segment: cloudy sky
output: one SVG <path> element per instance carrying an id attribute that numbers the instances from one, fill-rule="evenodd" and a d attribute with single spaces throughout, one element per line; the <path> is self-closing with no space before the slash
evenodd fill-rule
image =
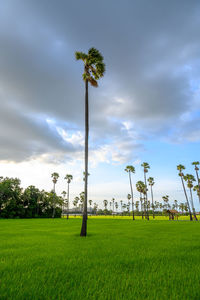
<path id="1" fill-rule="evenodd" d="M 76 0 L 72 1 L 34 0 L 0 0 L 0 175 L 20 178 L 24 187 L 33 184 L 42 189 L 51 190 L 51 172 L 58 172 L 60 176 L 57 186 L 58 193 L 67 188 L 63 178 L 68 172 L 75 177 L 71 185 L 71 197 L 78 195 L 83 189 L 82 177 L 84 152 L 84 84 L 82 80 L 83 65 L 80 61 L 76 61 L 74 55 L 75 51 L 87 52 L 90 47 L 96 47 L 103 54 L 106 66 L 106 72 L 104 78 L 100 80 L 98 89 L 89 87 L 90 109 L 90 158 L 89 197 L 100 204 L 102 200 L 114 197 L 118 200 L 125 200 L 129 191 L 128 178 L 124 170 L 127 163 L 135 166 L 134 182 L 143 179 L 141 164 L 144 160 L 152 166 L 148 174 L 155 178 L 155 198 L 160 201 L 162 196 L 168 194 L 171 200 L 185 201 L 175 166 L 180 163 L 185 164 L 188 173 L 194 173 L 190 162 L 200 159 L 200 3 L 196 0 L 175 0 L 171 1 L 157 0 L 132 0 L 106 1 Z M 195 199 L 196 207 L 199 202 Z"/>

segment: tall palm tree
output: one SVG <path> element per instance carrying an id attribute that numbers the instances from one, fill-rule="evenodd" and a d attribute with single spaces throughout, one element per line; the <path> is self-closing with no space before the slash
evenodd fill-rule
<path id="1" fill-rule="evenodd" d="M 147 180 L 149 184 L 149 185 L 151 188 L 151 192 L 152 204 L 153 218 L 154 220 L 155 217 L 154 208 L 153 193 L 153 189 L 152 188 L 155 182 L 154 183 L 154 178 L 153 177 L 149 177 Z"/>
<path id="2" fill-rule="evenodd" d="M 179 171 L 179 173 L 178 175 L 180 176 L 184 192 L 185 195 L 188 208 L 190 217 L 190 221 L 194 220 L 192 219 L 192 215 L 190 207 L 188 198 L 184 183 L 184 179 L 183 181 L 184 175 L 183 170 L 185 170 L 185 166 L 180 164 L 177 166 L 177 170 Z"/>
<path id="3" fill-rule="evenodd" d="M 67 220 L 69 217 L 69 185 L 71 182 L 73 178 L 73 176 L 69 174 L 67 174 L 64 179 L 68 180 L 67 181 L 68 186 L 67 201 L 68 202 L 67 209 Z"/>
<path id="4" fill-rule="evenodd" d="M 149 164 L 146 162 L 144 162 L 140 165 L 143 167 L 144 175 L 144 181 L 146 189 L 145 199 L 146 205 L 145 203 L 147 210 L 146 208 L 147 218 L 149 220 L 148 205 L 148 196 L 147 191 L 148 191 L 147 187 L 146 174 L 150 168 Z"/>
<path id="5" fill-rule="evenodd" d="M 199 200 L 199 204 L 200 202 L 200 181 L 198 171 L 199 171 L 199 167 L 198 167 L 200 164 L 200 162 L 198 161 L 194 162 L 191 164 L 195 166 L 195 170 L 197 179 L 197 187 L 194 189 L 198 192 L 197 193 Z M 197 189 L 198 186 L 198 191 Z"/>
<path id="6" fill-rule="evenodd" d="M 187 187 L 189 188 L 190 192 L 190 200 L 193 213 L 195 220 L 198 221 L 195 210 L 193 200 L 192 190 L 193 186 L 193 182 L 196 181 L 193 175 L 189 174 L 186 174 L 184 177 L 184 179 L 187 183 Z"/>
<path id="7" fill-rule="evenodd" d="M 88 89 L 88 83 L 89 83 L 94 87 L 98 87 L 98 83 L 97 81 L 102 77 L 103 77 L 105 70 L 105 65 L 103 62 L 103 57 L 99 51 L 98 50 L 94 48 L 90 48 L 87 54 L 82 52 L 75 52 L 76 61 L 77 60 L 82 60 L 84 64 L 84 68 L 83 79 L 85 82 L 85 182 L 84 180 L 85 185 L 84 192 L 85 190 L 84 211 L 83 215 L 82 226 L 80 236 L 86 236 L 87 234 L 87 204 L 88 192 L 87 188 L 88 182 L 88 151 L 89 129 L 89 112 Z"/>
<path id="8" fill-rule="evenodd" d="M 59 174 L 55 172 L 51 174 L 51 176 L 53 179 L 52 178 L 53 184 L 53 209 L 52 218 L 56 217 L 55 216 L 55 186 L 59 177 Z"/>
<path id="9" fill-rule="evenodd" d="M 135 173 L 135 168 L 131 165 L 127 165 L 129 166 L 126 166 L 125 170 L 129 175 L 129 180 L 131 192 L 132 205 L 133 219 L 134 220 L 135 220 L 134 213 L 134 205 L 133 194 L 133 190 L 131 178 L 131 173 Z"/>

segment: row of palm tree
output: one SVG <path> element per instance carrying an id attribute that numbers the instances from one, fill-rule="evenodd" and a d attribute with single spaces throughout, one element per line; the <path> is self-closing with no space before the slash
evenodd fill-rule
<path id="1" fill-rule="evenodd" d="M 149 216 L 148 205 L 147 206 L 148 200 L 148 195 L 147 190 L 148 192 L 147 184 L 147 180 L 151 189 L 152 206 L 153 208 L 153 192 L 154 178 L 152 177 L 146 178 L 146 174 L 148 173 L 148 169 L 150 169 L 150 167 L 148 163 L 147 162 L 143 162 L 141 165 L 142 169 L 143 167 L 144 177 L 144 182 L 142 181 L 138 181 L 136 184 L 136 188 L 140 195 L 141 209 L 142 207 L 142 200 L 143 202 L 143 206 L 144 214 L 146 219 L 149 220 Z M 131 194 L 128 194 L 128 199 L 132 199 L 132 204 L 133 220 L 135 219 L 133 206 L 134 207 L 133 188 L 131 176 L 131 173 L 135 173 L 135 167 L 131 165 L 127 165 L 125 169 L 129 176 L 129 182 L 130 186 Z M 154 214 L 154 210 L 153 213 L 153 217 L 155 217 Z"/>
<path id="2" fill-rule="evenodd" d="M 183 214 L 184 210 L 187 214 L 188 208 L 187 203 L 181 203 L 179 204 L 177 200 L 174 200 L 174 202 L 171 206 L 169 202 L 169 197 L 170 196 L 166 195 L 162 197 L 163 203 L 158 201 L 152 202 L 148 201 L 147 205 L 148 209 L 152 211 L 153 218 L 155 218 L 155 211 L 163 214 L 167 212 L 167 210 L 173 209 L 181 211 Z M 108 200 L 103 200 L 104 211 L 105 215 L 106 213 L 113 214 L 113 215 L 118 213 L 118 208 L 119 206 L 117 200 L 116 202 L 114 198 L 113 197 L 111 202 L 110 200 L 110 210 L 108 210 Z M 135 203 L 133 207 L 133 211 L 138 214 L 141 213 L 143 219 L 144 215 L 144 204 L 143 200 L 145 200 L 141 197 L 140 196 L 140 201 L 135 201 Z M 126 210 L 126 214 L 127 212 L 130 216 L 130 204 L 129 197 L 127 197 L 128 199 L 128 203 L 123 202 L 123 200 L 120 200 L 121 214 Z M 89 200 L 90 204 L 92 203 L 92 200 Z M 140 210 L 139 208 L 140 205 Z"/>
<path id="3" fill-rule="evenodd" d="M 73 176 L 70 174 L 65 174 L 67 175 L 63 178 L 67 181 L 68 188 L 67 186 L 67 192 L 65 191 L 62 192 L 64 204 L 65 202 L 67 205 L 67 220 L 69 217 L 69 185 L 73 179 Z M 55 172 L 51 174 L 52 179 L 53 183 L 53 195 L 54 193 L 53 209 L 52 218 L 56 217 L 55 216 L 55 194 L 56 196 L 55 187 L 59 177 L 59 174 Z M 67 196 L 67 200 L 65 200 L 66 195 L 67 194 Z"/>
<path id="4" fill-rule="evenodd" d="M 199 204 L 200 202 L 200 186 L 199 173 L 198 175 L 199 168 L 198 166 L 200 165 L 199 161 L 194 161 L 196 162 L 192 162 L 196 175 L 196 180 L 195 177 L 191 174 L 184 174 L 185 166 L 181 164 L 180 163 L 177 167 L 178 172 L 179 171 L 178 175 L 179 175 L 181 179 L 182 185 L 186 200 L 189 212 L 191 222 L 193 220 L 193 216 L 196 221 L 198 220 L 196 214 L 195 208 L 194 206 L 193 195 L 192 190 L 196 192 L 199 199 Z M 185 183 L 184 183 L 185 181 L 189 190 L 190 196 L 190 201 L 185 187 Z M 197 185 L 194 186 L 194 182 L 197 181 Z"/>

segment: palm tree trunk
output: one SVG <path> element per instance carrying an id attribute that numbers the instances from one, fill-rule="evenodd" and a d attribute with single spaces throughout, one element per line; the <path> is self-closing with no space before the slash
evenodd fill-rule
<path id="1" fill-rule="evenodd" d="M 130 170 L 129 173 L 129 178 L 131 191 L 132 205 L 133 219 L 134 220 L 135 220 L 134 213 L 134 209 L 133 196 L 133 191 L 131 177 Z"/>
<path id="2" fill-rule="evenodd" d="M 154 209 L 153 195 L 153 191 L 152 186 L 151 184 L 151 192 L 152 204 L 153 216 L 153 220 L 155 218 Z"/>
<path id="3" fill-rule="evenodd" d="M 188 198 L 185 187 L 182 176 L 181 175 L 181 179 L 183 188 L 187 203 L 189 211 L 190 219 L 191 222 L 193 220 L 190 207 Z"/>
<path id="4" fill-rule="evenodd" d="M 192 191 L 190 187 L 190 191 L 191 203 L 192 208 L 194 217 L 197 222 L 199 220 L 197 219 L 195 210 L 193 200 Z"/>
<path id="5" fill-rule="evenodd" d="M 56 217 L 55 216 L 55 184 L 54 182 L 53 195 L 53 211 L 52 218 Z"/>
<path id="6" fill-rule="evenodd" d="M 148 200 L 147 189 L 146 176 L 145 171 L 144 173 L 144 178 L 146 190 L 146 196 L 145 194 L 146 202 L 146 215 L 148 221 L 149 219 L 148 206 Z"/>
<path id="7" fill-rule="evenodd" d="M 198 194 L 199 202 L 200 204 L 200 184 L 198 172 L 196 169 L 197 182 L 198 182 L 199 191 Z"/>
<path id="8" fill-rule="evenodd" d="M 87 234 L 87 194 L 88 176 L 88 148 L 89 130 L 89 112 L 88 93 L 88 81 L 86 78 L 85 83 L 85 179 L 84 184 L 85 182 L 84 193 L 84 209 L 83 213 L 82 226 L 80 236 L 86 236 Z"/>
<path id="9" fill-rule="evenodd" d="M 68 184 L 68 195 L 67 199 L 68 197 L 67 208 L 67 219 L 69 219 L 69 182 Z"/>

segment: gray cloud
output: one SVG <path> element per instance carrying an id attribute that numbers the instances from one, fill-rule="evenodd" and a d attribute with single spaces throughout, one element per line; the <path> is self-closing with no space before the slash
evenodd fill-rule
<path id="1" fill-rule="evenodd" d="M 92 149 L 98 149 L 100 145 L 108 145 L 119 140 L 127 159 L 131 159 L 131 154 L 127 152 L 131 145 L 126 141 L 132 139 L 133 147 L 141 150 L 142 139 L 148 136 L 167 136 L 175 120 L 180 120 L 186 112 L 193 113 L 194 107 L 198 109 L 199 98 L 194 86 L 200 86 L 200 58 L 199 54 L 200 42 L 200 5 L 198 1 L 186 1 L 177 0 L 172 2 L 160 1 L 102 1 L 98 4 L 91 1 L 37 1 L 9 0 L 0 4 L 0 91 L 2 95 L 1 107 L 0 152 L 0 159 L 21 160 L 46 153 L 57 152 L 59 157 L 81 151 L 82 145 L 66 143 L 54 128 L 50 128 L 45 119 L 52 119 L 67 132 L 83 131 L 84 103 L 84 86 L 81 76 L 83 65 L 74 59 L 74 51 L 79 50 L 87 51 L 90 46 L 96 46 L 104 55 L 107 68 L 106 76 L 101 81 L 98 89 L 90 89 L 91 137 Z M 184 121 L 177 122 L 184 140 L 187 133 L 187 127 Z M 124 130 L 124 121 L 132 122 L 132 130 Z M 198 129 L 195 121 L 191 129 L 195 133 Z"/>

